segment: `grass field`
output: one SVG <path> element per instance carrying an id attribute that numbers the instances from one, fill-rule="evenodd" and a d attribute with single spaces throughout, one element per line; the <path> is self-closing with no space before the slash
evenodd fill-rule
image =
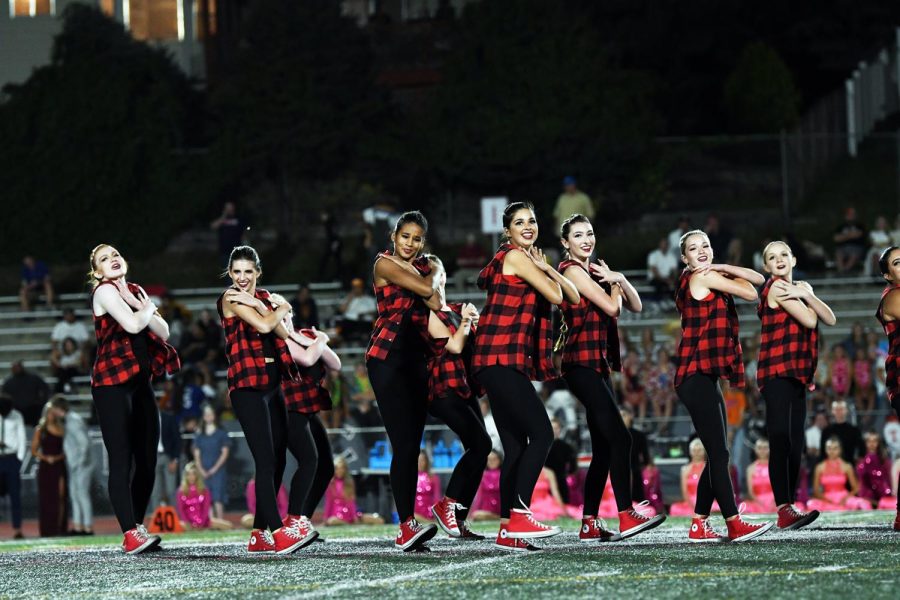
<path id="1" fill-rule="evenodd" d="M 670 519 L 657 529 L 624 542 L 589 547 L 578 542 L 576 521 L 561 521 L 566 533 L 543 542 L 544 551 L 523 556 L 494 549 L 492 542 L 457 542 L 438 537 L 429 544 L 433 552 L 408 554 L 392 549 L 394 526 L 321 528 L 325 541 L 287 557 L 246 555 L 245 548 L 248 532 L 198 532 L 166 537 L 163 551 L 126 558 L 118 549 L 119 537 L 67 538 L 0 543 L 0 597 L 54 598 L 425 598 L 712 598 L 897 598 L 900 585 L 900 534 L 890 530 L 893 512 L 826 514 L 806 530 L 774 533 L 747 544 L 691 545 L 686 542 L 687 519 Z M 496 534 L 496 523 L 480 523 L 477 529 Z"/>

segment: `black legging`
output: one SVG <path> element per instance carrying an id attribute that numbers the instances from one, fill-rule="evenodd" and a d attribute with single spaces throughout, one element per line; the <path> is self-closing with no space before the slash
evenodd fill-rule
<path id="1" fill-rule="evenodd" d="M 769 473 L 776 505 L 792 504 L 795 500 L 796 490 L 802 458 L 806 447 L 805 440 L 806 402 L 804 384 L 797 379 L 778 377 L 765 381 L 762 390 L 766 408 L 766 425 L 770 448 Z"/>
<path id="2" fill-rule="evenodd" d="M 255 529 L 269 529 L 273 531 L 283 526 L 277 507 L 276 494 L 281 485 L 286 463 L 287 431 L 287 415 L 280 387 L 276 385 L 266 390 L 243 388 L 231 391 L 230 395 L 232 407 L 244 433 L 245 438 L 255 462 L 255 483 L 257 507 L 253 525 Z"/>
<path id="3" fill-rule="evenodd" d="M 390 480 L 395 503 L 400 521 L 404 522 L 413 516 L 418 470 L 418 457 L 426 419 L 426 396 L 427 376 L 424 357 L 410 353 L 394 353 L 387 360 L 369 359 L 366 364 L 370 380 L 393 453 L 390 468 Z"/>
<path id="4" fill-rule="evenodd" d="M 141 373 L 121 385 L 93 387 L 92 394 L 104 443 L 109 459 L 108 493 L 117 519 L 123 533 L 143 523 L 154 484 L 160 431 L 158 410 L 153 390 L 148 375 Z"/>
<path id="5" fill-rule="evenodd" d="M 480 484 L 488 456 L 492 448 L 492 443 L 485 427 L 483 417 L 474 395 L 466 400 L 451 392 L 448 396 L 433 399 L 428 409 L 431 414 L 444 422 L 460 439 L 465 451 L 455 467 L 446 488 L 446 495 L 466 508 L 458 512 L 458 518 L 465 520 Z"/>
<path id="6" fill-rule="evenodd" d="M 585 479 L 583 516 L 587 517 L 597 515 L 607 477 L 610 476 L 618 510 L 623 511 L 632 507 L 631 482 L 631 454 L 632 438 L 622 419 L 607 377 L 590 368 L 575 367 L 564 376 L 570 389 L 585 407 L 588 427 L 591 435 L 592 459 Z"/>
<path id="7" fill-rule="evenodd" d="M 295 516 L 304 516 L 311 517 L 325 493 L 334 473 L 333 457 L 325 428 L 316 413 L 302 413 L 291 411 L 288 414 L 288 448 L 299 464 L 292 479 L 289 500 L 289 514 Z"/>
<path id="8" fill-rule="evenodd" d="M 501 504 L 501 518 L 509 518 L 511 507 L 521 508 L 530 506 L 533 490 L 543 468 L 553 440 L 552 427 L 546 411 L 531 382 L 523 373 L 504 366 L 492 366 L 479 371 L 477 375 L 479 381 L 487 391 L 493 415 L 503 447 L 504 455 L 500 480 Z"/>
<path id="9" fill-rule="evenodd" d="M 717 500 L 723 516 L 727 519 L 738 514 L 729 469 L 730 456 L 727 441 L 726 411 L 723 398 L 714 375 L 704 374 L 696 374 L 688 377 L 676 389 L 676 393 L 689 412 L 695 429 L 707 453 L 707 462 L 698 481 L 697 496 L 695 507 L 696 514 L 705 516 L 710 514 L 713 502 Z"/>
<path id="10" fill-rule="evenodd" d="M 899 419 L 900 417 L 900 396 L 899 396 L 891 400 L 891 405 Z M 898 496 L 898 513 L 900 513 L 900 496 Z M 900 474 L 898 474 L 898 489 L 900 489 Z"/>

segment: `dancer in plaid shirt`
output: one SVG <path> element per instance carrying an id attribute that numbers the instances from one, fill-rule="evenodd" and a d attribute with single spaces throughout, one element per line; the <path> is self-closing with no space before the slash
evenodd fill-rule
<path id="1" fill-rule="evenodd" d="M 900 293 L 896 293 L 900 286 L 900 246 L 891 246 L 882 253 L 879 260 L 880 271 L 888 284 L 882 295 L 876 317 L 882 325 L 885 333 L 888 338 L 889 348 L 885 366 L 887 394 L 892 406 L 900 417 Z M 900 531 L 900 502 L 898 502 L 898 509 L 893 526 L 894 531 Z"/>
<path id="2" fill-rule="evenodd" d="M 439 309 L 440 305 L 435 290 L 436 272 L 428 269 L 427 263 L 418 257 L 424 246 L 428 226 L 425 217 L 418 210 L 400 215 L 391 235 L 394 251 L 379 254 L 374 263 L 374 281 L 378 310 L 378 315 L 366 355 L 367 370 L 392 449 L 390 479 L 396 507 L 401 524 L 394 547 L 406 551 L 417 550 L 438 531 L 435 525 L 419 525 L 414 516 L 418 458 L 426 418 L 427 402 L 426 343 L 429 309 Z"/>
<path id="3" fill-rule="evenodd" d="M 465 450 L 453 471 L 442 499 L 430 508 L 438 525 L 451 537 L 469 540 L 480 540 L 485 538 L 470 529 L 466 519 L 480 483 L 492 445 L 477 400 L 479 394 L 477 383 L 469 377 L 472 345 L 479 314 L 473 304 L 447 304 L 445 295 L 446 275 L 441 260 L 432 254 L 427 257 L 433 271 L 438 272 L 436 293 L 442 308 L 430 313 L 427 325 L 428 333 L 433 341 L 429 349 L 429 398 L 428 412 L 443 421 L 459 438 Z"/>
<path id="4" fill-rule="evenodd" d="M 538 225 L 531 205 L 516 201 L 505 208 L 502 218 L 506 239 L 490 262 L 480 273 L 477 284 L 489 294 L 482 315 L 473 355 L 472 370 L 477 381 L 486 389 L 505 454 L 501 475 L 501 525 L 495 545 L 510 551 L 529 551 L 537 549 L 526 540 L 557 535 L 561 528 L 548 526 L 534 520 L 529 507 L 533 492 L 553 440 L 552 428 L 544 407 L 531 382 L 556 376 L 551 361 L 552 346 L 550 321 L 552 306 L 566 301 L 579 303 L 579 295 L 575 286 L 546 262 L 541 251 L 534 246 L 538 236 Z"/>
<path id="5" fill-rule="evenodd" d="M 594 231 L 588 218 L 580 214 L 573 214 L 562 223 L 560 240 L 568 256 L 559 266 L 560 272 L 576 286 L 581 297 L 578 303 L 564 301 L 560 306 L 566 327 L 559 341 L 563 351 L 562 371 L 569 388 L 585 407 L 588 426 L 591 436 L 592 458 L 584 484 L 584 502 L 582 526 L 579 535 L 581 542 L 603 542 L 627 538 L 657 526 L 665 520 L 664 514 L 648 517 L 636 511 L 632 505 L 631 484 L 631 437 L 622 419 L 609 382 L 610 369 L 620 370 L 617 318 L 623 305 L 633 312 L 640 312 L 642 304 L 637 292 L 624 275 L 611 271 L 604 261 L 590 262 L 595 246 Z M 608 531 L 603 520 L 596 516 L 608 475 L 611 479 L 619 514 L 619 535 Z"/>
<path id="6" fill-rule="evenodd" d="M 771 449 L 769 472 L 778 514 L 777 527 L 784 529 L 796 529 L 809 524 L 819 516 L 818 511 L 800 512 L 793 505 L 805 445 L 806 387 L 812 385 L 817 362 L 818 342 L 818 321 L 834 326 L 836 320 L 833 311 L 814 294 L 808 283 L 793 281 L 793 269 L 796 265 L 796 259 L 787 243 L 774 240 L 763 249 L 764 270 L 771 275 L 760 295 L 758 314 L 762 324 L 757 373 L 757 382 L 765 402 L 767 433 Z"/>
<path id="7" fill-rule="evenodd" d="M 329 338 L 325 333 L 314 329 L 295 330 L 290 311 L 281 321 L 287 331 L 297 331 L 306 343 L 302 345 L 290 337 L 286 341 L 290 354 L 300 371 L 300 378 L 296 381 L 288 379 L 282 380 L 282 388 L 288 413 L 287 445 L 298 464 L 291 483 L 288 513 L 284 523 L 300 531 L 306 541 L 301 548 L 319 537 L 309 518 L 323 497 L 334 473 L 333 456 L 325 427 L 318 415 L 319 411 L 331 409 L 330 393 L 323 386 L 328 371 L 338 371 L 342 368 L 340 359 L 328 345 Z M 271 294 L 269 298 L 272 305 L 276 307 L 289 303 L 279 294 Z"/>
<path id="8" fill-rule="evenodd" d="M 718 378 L 728 378 L 731 384 L 740 387 L 744 385 L 743 365 L 737 318 L 732 294 L 750 302 L 758 299 L 755 286 L 765 283 L 762 275 L 750 269 L 730 265 L 713 263 L 713 252 L 707 235 L 698 229 L 683 234 L 680 244 L 682 260 L 687 266 L 680 278 L 675 298 L 682 322 L 682 335 L 677 354 L 677 369 L 674 383 L 676 392 L 690 414 L 695 429 L 707 452 L 707 464 L 701 475 L 689 538 L 693 542 L 716 542 L 724 540 L 713 529 L 708 519 L 713 501 L 717 499 L 727 526 L 730 541 L 746 541 L 762 535 L 772 527 L 772 522 L 759 524 L 749 523 L 742 519 L 736 506 L 729 471 L 729 455 L 726 431 L 726 412 L 723 398 L 717 382 Z"/>
<path id="9" fill-rule="evenodd" d="M 102 244 L 94 248 L 90 255 L 90 278 L 93 288 L 91 299 L 97 342 L 97 355 L 92 374 L 92 394 L 109 460 L 108 489 L 111 503 L 124 536 L 122 547 L 127 554 L 137 554 L 159 545 L 160 537 L 148 535 L 143 523 L 153 487 L 160 431 L 158 410 L 151 382 L 152 378 L 174 373 L 181 367 L 175 350 L 165 342 L 170 334 L 168 326 L 142 288 L 125 280 L 128 269 L 127 262 L 113 246 Z"/>
<path id="10" fill-rule="evenodd" d="M 284 340 L 291 338 L 303 345 L 311 340 L 284 327 L 282 320 L 291 308 L 287 303 L 277 306 L 272 303 L 268 292 L 256 286 L 262 271 L 258 253 L 250 246 L 238 246 L 231 251 L 227 272 L 233 283 L 216 302 L 225 335 L 226 353 L 228 361 L 228 386 L 232 406 L 254 459 L 257 507 L 247 552 L 287 554 L 295 551 L 310 541 L 308 532 L 291 525 L 284 525 L 278 513 L 275 490 L 280 487 L 286 462 L 287 432 L 287 415 L 280 384 L 283 379 L 298 380 L 299 374 Z"/>

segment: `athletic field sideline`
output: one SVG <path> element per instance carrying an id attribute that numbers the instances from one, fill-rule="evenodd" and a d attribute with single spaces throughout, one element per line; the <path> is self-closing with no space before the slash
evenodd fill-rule
<path id="1" fill-rule="evenodd" d="M 772 533 L 748 544 L 688 544 L 687 537 L 688 518 L 672 518 L 655 530 L 624 542 L 588 546 L 577 541 L 577 521 L 559 520 L 566 533 L 541 543 L 546 550 L 524 556 L 493 548 L 493 537 L 483 542 L 455 542 L 439 536 L 430 543 L 431 553 L 401 553 L 391 547 L 396 526 L 323 527 L 319 530 L 326 541 L 287 557 L 246 555 L 248 531 L 200 532 L 166 536 L 163 551 L 128 558 L 118 550 L 121 535 L 0 542 L 0 597 L 7 598 L 319 598 L 535 598 L 820 598 L 897 598 L 900 585 L 900 534 L 890 530 L 894 512 L 827 513 L 806 530 Z M 475 530 L 496 536 L 497 522 L 476 523 Z M 718 530 L 724 530 L 720 518 L 713 518 Z"/>

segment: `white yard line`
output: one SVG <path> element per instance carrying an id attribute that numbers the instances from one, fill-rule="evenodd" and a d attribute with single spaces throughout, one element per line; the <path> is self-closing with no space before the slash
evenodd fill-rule
<path id="1" fill-rule="evenodd" d="M 439 568 L 432 566 L 415 572 L 379 579 L 349 581 L 297 595 L 286 596 L 284 600 L 290 600 L 331 596 L 340 592 L 353 591 L 369 587 L 387 586 L 421 578 L 432 577 L 436 574 L 444 574 L 450 572 L 503 561 L 509 561 L 524 556 L 515 554 L 504 554 L 504 555 L 463 562 L 456 562 L 449 564 L 441 564 Z"/>

